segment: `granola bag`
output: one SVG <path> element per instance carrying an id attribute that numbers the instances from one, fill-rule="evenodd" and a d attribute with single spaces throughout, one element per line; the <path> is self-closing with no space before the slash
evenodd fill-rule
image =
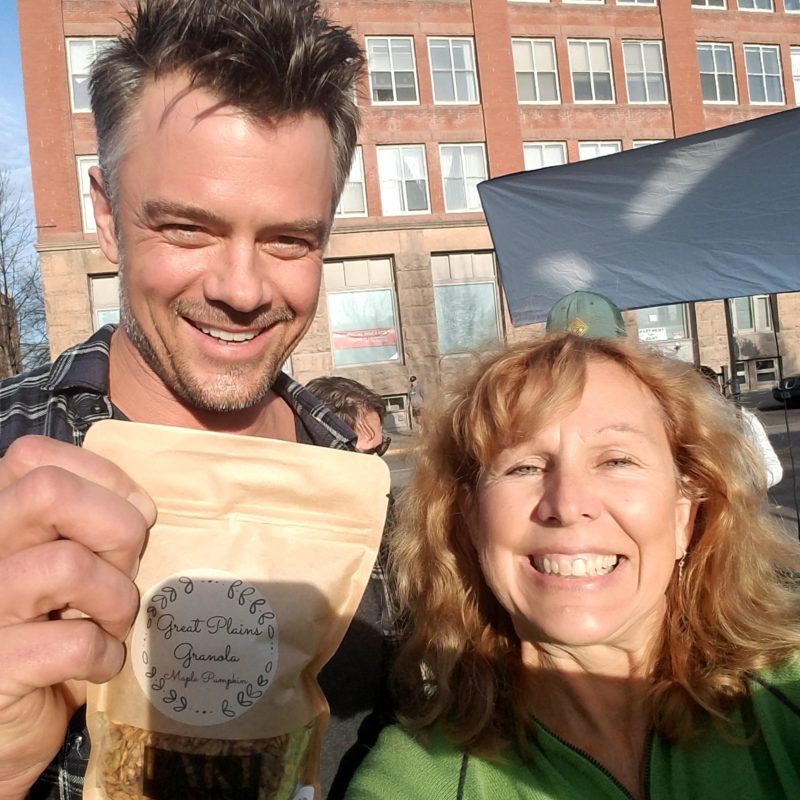
<path id="1" fill-rule="evenodd" d="M 389 470 L 380 459 L 353 453 L 253 437 L 105 420 L 90 428 L 84 446 L 118 464 L 152 496 L 159 518 L 150 531 L 136 579 L 141 598 L 139 613 L 126 641 L 127 657 L 121 673 L 108 683 L 88 687 L 87 720 L 92 744 L 84 791 L 85 800 L 213 800 L 309 800 L 319 797 L 319 745 L 329 710 L 315 677 L 340 644 L 367 584 L 383 528 L 389 484 Z"/>

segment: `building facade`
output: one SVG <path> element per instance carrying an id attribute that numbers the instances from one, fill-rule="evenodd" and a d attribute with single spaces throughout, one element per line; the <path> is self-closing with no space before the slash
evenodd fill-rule
<path id="1" fill-rule="evenodd" d="M 606 155 L 780 111 L 800 103 L 800 0 L 504 0 L 353 0 L 327 3 L 332 17 L 351 28 L 367 54 L 368 68 L 357 96 L 363 122 L 355 162 L 338 210 L 324 268 L 324 290 L 312 328 L 287 365 L 299 380 L 337 372 L 365 382 L 384 396 L 396 426 L 408 426 L 409 376 L 429 387 L 463 371 L 465 355 L 488 342 L 517 339 L 529 330 L 512 328 L 499 284 L 491 240 L 475 187 L 484 178 Z M 96 163 L 94 130 L 88 104 L 87 75 L 93 57 L 119 29 L 122 12 L 117 0 L 19 0 L 18 8 L 37 223 L 51 350 L 57 353 L 118 315 L 116 274 L 97 248 L 89 198 L 87 168 Z M 781 372 L 800 372 L 800 294 L 762 295 L 723 301 L 655 307 L 625 313 L 631 333 L 677 356 L 719 369 L 730 362 L 726 312 L 733 326 L 736 369 L 744 390 L 769 387 Z"/>

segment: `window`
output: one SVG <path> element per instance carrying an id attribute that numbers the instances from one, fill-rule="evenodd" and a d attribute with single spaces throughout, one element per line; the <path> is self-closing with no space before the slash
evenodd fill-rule
<path id="1" fill-rule="evenodd" d="M 636 310 L 639 341 L 650 342 L 666 341 L 689 338 L 688 320 L 685 305 L 681 304 L 666 305 L 644 308 Z"/>
<path id="2" fill-rule="evenodd" d="M 631 5 L 654 6 L 657 4 L 656 0 L 617 0 L 617 5 Z"/>
<path id="3" fill-rule="evenodd" d="M 382 208 L 383 215 L 392 215 L 416 213 L 428 213 L 430 209 L 425 151 L 423 145 L 405 145 L 403 146 L 379 146 L 377 150 Z"/>
<path id="4" fill-rule="evenodd" d="M 548 39 L 512 39 L 512 50 L 519 103 L 560 103 L 560 98 L 554 40 Z"/>
<path id="5" fill-rule="evenodd" d="M 738 7 L 740 10 L 755 11 L 772 11 L 773 9 L 772 0 L 738 0 Z"/>
<path id="6" fill-rule="evenodd" d="M 562 0 L 562 3 L 587 4 L 603 4 L 605 0 Z"/>
<path id="7" fill-rule="evenodd" d="M 733 298 L 729 300 L 735 332 L 772 332 L 772 325 L 769 295 L 755 295 Z"/>
<path id="8" fill-rule="evenodd" d="M 400 357 L 400 337 L 398 328 L 392 263 L 389 258 L 371 258 L 324 262 L 324 273 L 334 366 L 344 366 L 389 361 L 398 361 Z"/>
<path id="9" fill-rule="evenodd" d="M 791 13 L 796 12 L 800 12 L 800 0 L 784 0 L 784 8 L 786 12 Z"/>
<path id="10" fill-rule="evenodd" d="M 704 103 L 737 103 L 736 85 L 734 74 L 732 48 L 731 44 L 707 43 L 697 43 L 697 50 L 703 98 Z"/>
<path id="11" fill-rule="evenodd" d="M 373 103 L 418 103 L 417 81 L 412 37 L 366 37 L 368 70 L 371 95 Z"/>
<path id="12" fill-rule="evenodd" d="M 735 374 L 736 386 L 739 390 L 748 388 L 749 385 L 747 377 L 747 365 L 743 362 L 735 362 Z"/>
<path id="13" fill-rule="evenodd" d="M 531 170 L 560 165 L 567 163 L 567 155 L 566 144 L 563 142 L 532 142 L 523 144 L 524 158 L 524 166 L 525 170 Z"/>
<path id="14" fill-rule="evenodd" d="M 92 308 L 94 331 L 106 324 L 119 322 L 119 284 L 118 275 L 90 276 L 90 293 Z"/>
<path id="15" fill-rule="evenodd" d="M 343 189 L 336 212 L 336 217 L 355 217 L 366 216 L 367 212 L 362 147 L 357 145 L 354 155 L 349 175 Z"/>
<path id="16" fill-rule="evenodd" d="M 725 9 L 726 5 L 725 0 L 691 0 L 691 5 L 695 7 L 700 7 L 721 9 Z"/>
<path id="17" fill-rule="evenodd" d="M 96 232 L 96 227 L 94 214 L 90 191 L 90 186 L 89 169 L 94 166 L 98 166 L 99 162 L 97 156 L 94 155 L 90 156 L 80 156 L 76 158 L 76 164 L 78 176 L 80 198 L 81 202 L 82 224 L 82 228 L 84 232 Z"/>
<path id="18" fill-rule="evenodd" d="M 605 40 L 569 40 L 569 53 L 573 92 L 573 98 L 576 103 L 589 102 L 614 102 L 614 97 L 609 42 Z"/>
<path id="19" fill-rule="evenodd" d="M 493 253 L 489 252 L 434 254 L 431 259 L 439 346 L 441 355 L 471 350 L 501 338 L 499 302 Z"/>
<path id="20" fill-rule="evenodd" d="M 579 159 L 581 161 L 612 154 L 620 152 L 622 148 L 620 141 L 587 141 L 583 142 L 579 142 Z"/>
<path id="21" fill-rule="evenodd" d="M 99 37 L 97 38 L 70 38 L 66 39 L 68 73 L 69 73 L 71 106 L 73 112 L 87 112 L 91 110 L 88 84 L 91 67 L 96 57 L 106 47 L 115 40 L 114 37 Z"/>
<path id="22" fill-rule="evenodd" d="M 744 50 L 750 102 L 754 104 L 784 104 L 784 99 L 779 47 L 767 45 L 744 45 Z"/>
<path id="23" fill-rule="evenodd" d="M 632 141 L 632 148 L 636 149 L 647 146 L 660 143 L 666 140 L 661 139 L 656 139 L 654 140 L 636 140 Z"/>
<path id="24" fill-rule="evenodd" d="M 800 47 L 791 47 L 791 58 L 793 81 L 795 97 L 795 104 L 800 106 Z"/>
<path id="25" fill-rule="evenodd" d="M 478 102 L 478 94 L 473 40 L 469 38 L 429 38 L 428 43 L 432 77 L 434 103 L 462 103 L 466 104 Z"/>
<path id="26" fill-rule="evenodd" d="M 482 209 L 476 185 L 487 178 L 487 170 L 484 144 L 449 144 L 440 146 L 440 158 L 446 211 L 478 211 Z"/>
<path id="27" fill-rule="evenodd" d="M 755 360 L 755 374 L 757 383 L 765 383 L 763 382 L 773 383 L 778 380 L 778 371 L 775 359 Z"/>
<path id="28" fill-rule="evenodd" d="M 628 41 L 623 43 L 623 49 L 628 99 L 630 103 L 665 103 L 667 98 L 661 42 Z"/>

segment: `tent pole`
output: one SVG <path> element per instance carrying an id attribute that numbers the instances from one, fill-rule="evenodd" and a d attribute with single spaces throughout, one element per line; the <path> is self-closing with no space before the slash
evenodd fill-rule
<path id="1" fill-rule="evenodd" d="M 725 317 L 728 352 L 728 356 L 730 364 L 730 379 L 731 395 L 734 400 L 738 401 L 740 392 L 738 382 L 736 364 L 737 360 L 736 353 L 736 342 L 734 334 L 733 323 L 730 302 L 728 297 L 723 299 Z"/>

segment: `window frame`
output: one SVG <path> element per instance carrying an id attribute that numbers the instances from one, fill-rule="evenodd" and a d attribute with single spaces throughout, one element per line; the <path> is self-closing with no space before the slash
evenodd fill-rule
<path id="1" fill-rule="evenodd" d="M 82 233 L 92 234 L 97 232 L 96 223 L 93 211 L 90 190 L 90 180 L 88 172 L 92 166 L 99 166 L 99 160 L 97 154 L 84 154 L 75 157 L 75 161 L 78 180 L 78 196 L 81 209 L 82 227 Z"/>
<path id="2" fill-rule="evenodd" d="M 93 49 L 93 53 L 92 64 L 98 55 L 97 46 L 98 42 L 110 43 L 116 40 L 114 36 L 66 36 L 65 43 L 67 74 L 67 78 L 70 100 L 70 107 L 71 113 L 91 113 L 91 106 L 76 108 L 73 81 L 76 76 L 86 76 L 87 81 L 91 72 L 82 73 L 75 73 L 73 69 L 73 54 L 72 47 L 73 43 L 81 42 L 82 43 L 91 42 Z"/>
<path id="3" fill-rule="evenodd" d="M 759 294 L 755 295 L 745 296 L 728 299 L 733 329 L 735 334 L 744 333 L 774 333 L 774 323 L 772 317 L 771 299 L 769 294 Z M 744 299 L 748 300 L 750 318 L 753 326 L 745 327 L 740 325 L 738 315 L 736 301 Z"/>
<path id="4" fill-rule="evenodd" d="M 616 6 L 640 6 L 653 7 L 657 6 L 657 0 L 616 0 Z"/>
<path id="5" fill-rule="evenodd" d="M 404 357 L 402 327 L 397 293 L 396 266 L 391 256 L 370 256 L 362 258 L 326 258 L 323 262 L 323 281 L 325 288 L 325 300 L 332 366 L 337 369 L 359 368 L 370 365 L 381 364 L 404 364 Z M 334 344 L 334 330 L 329 298 L 336 295 L 356 295 L 368 292 L 385 292 L 390 291 L 393 323 L 394 322 L 396 358 L 392 358 L 351 363 L 337 363 L 336 358 L 337 349 Z M 369 273 L 369 263 L 373 261 L 388 261 L 391 283 L 387 285 L 384 281 L 364 284 L 359 283 L 347 284 L 347 263 L 366 261 Z M 330 288 L 326 268 L 334 264 L 341 264 L 343 269 L 344 287 Z"/>
<path id="6" fill-rule="evenodd" d="M 533 141 L 523 142 L 523 161 L 525 171 L 533 171 L 539 169 L 545 169 L 554 166 L 561 166 L 569 163 L 568 158 L 568 150 L 566 141 L 555 141 Z M 544 164 L 539 167 L 531 167 L 527 166 L 526 156 L 526 152 L 537 147 L 555 147 L 559 147 L 563 155 L 563 160 L 558 164 Z"/>
<path id="7" fill-rule="evenodd" d="M 743 7 L 742 4 L 743 0 L 737 0 L 737 10 L 744 12 L 767 13 L 774 13 L 774 4 L 773 0 L 767 0 L 770 4 L 770 8 L 760 8 L 752 7 L 754 8 Z M 752 0 L 753 4 L 760 0 Z"/>
<path id="8" fill-rule="evenodd" d="M 730 106 L 739 104 L 738 84 L 736 70 L 736 64 L 733 44 L 729 42 L 704 42 L 696 41 L 696 50 L 698 54 L 698 70 L 701 77 L 701 94 L 702 92 L 702 74 L 714 74 L 718 98 L 720 93 L 718 77 L 721 75 L 729 75 L 733 78 L 734 100 L 709 100 L 703 97 L 702 102 L 705 105 L 725 105 Z M 714 73 L 703 73 L 699 68 L 699 50 L 701 47 L 710 48 L 715 70 Z M 725 48 L 729 51 L 731 62 L 731 73 L 721 72 L 717 69 L 717 61 L 716 54 L 717 50 Z"/>
<path id="9" fill-rule="evenodd" d="M 335 219 L 361 218 L 369 216 L 369 209 L 367 200 L 366 183 L 363 161 L 363 149 L 362 145 L 357 145 L 354 151 L 350 172 L 341 193 L 334 216 Z M 361 178 L 360 182 L 361 188 L 361 195 L 364 211 L 362 212 L 350 212 L 340 211 L 341 205 L 347 186 L 356 184 L 358 181 L 352 181 L 351 178 L 356 167 L 360 168 Z"/>
<path id="10" fill-rule="evenodd" d="M 598 158 L 619 153 L 622 152 L 622 144 L 621 140 L 582 140 L 578 142 L 579 161 L 591 160 L 594 158 Z M 586 158 L 581 158 L 580 154 L 582 146 L 595 145 L 609 145 L 612 144 L 616 144 L 619 148 L 613 152 L 605 153 L 601 153 L 597 155 Z"/>
<path id="11" fill-rule="evenodd" d="M 720 0 L 721 5 L 709 5 L 709 2 L 713 2 L 713 0 L 705 0 L 705 2 L 698 2 L 695 0 L 691 0 L 691 7 L 715 11 L 723 11 L 727 10 L 727 4 L 726 0 Z"/>
<path id="12" fill-rule="evenodd" d="M 790 61 L 792 68 L 792 84 L 794 89 L 795 99 L 795 106 L 800 106 L 800 46 L 791 45 L 790 48 Z"/>
<path id="13" fill-rule="evenodd" d="M 504 337 L 503 314 L 501 294 L 498 281 L 497 260 L 495 252 L 491 250 L 478 250 L 464 251 L 457 250 L 431 253 L 431 274 L 434 297 L 434 310 L 437 328 L 437 347 L 441 358 L 456 357 L 471 353 L 477 345 L 470 344 L 451 350 L 443 351 L 440 329 L 440 322 L 436 300 L 438 287 L 446 287 L 470 285 L 491 285 L 493 289 L 496 339 L 491 341 L 503 342 Z M 448 261 L 448 269 L 452 275 L 451 260 L 453 256 L 468 256 L 473 257 L 477 255 L 487 255 L 491 257 L 493 274 L 491 279 L 485 276 L 468 278 L 461 277 L 457 278 L 442 279 L 435 277 L 433 259 L 446 257 Z M 487 339 L 478 346 L 485 346 L 491 340 Z"/>
<path id="14" fill-rule="evenodd" d="M 659 40 L 622 40 L 623 64 L 625 75 L 628 104 L 641 105 L 669 105 L 669 92 L 667 84 L 666 69 L 663 52 L 663 42 Z M 657 47 L 661 70 L 660 75 L 664 96 L 664 100 L 653 100 L 649 98 L 649 91 L 648 77 L 653 74 L 647 71 L 644 55 L 644 47 L 652 48 Z M 632 100 L 630 88 L 627 49 L 631 46 L 638 46 L 642 67 L 641 77 L 647 99 L 643 100 Z"/>
<path id="15" fill-rule="evenodd" d="M 480 88 L 478 78 L 474 38 L 467 36 L 429 36 L 427 40 L 429 65 L 431 78 L 431 86 L 434 105 L 480 105 Z M 447 42 L 449 46 L 450 60 L 451 64 L 450 72 L 455 100 L 439 100 L 436 96 L 436 83 L 435 76 L 437 72 L 445 72 L 445 70 L 435 70 L 432 55 L 431 46 L 432 42 Z M 469 51 L 472 64 L 471 70 L 457 70 L 454 63 L 452 46 L 454 42 L 465 42 L 469 44 Z M 475 100 L 458 100 L 458 83 L 455 76 L 460 72 L 471 74 Z"/>
<path id="16" fill-rule="evenodd" d="M 750 105 L 765 106 L 781 106 L 786 105 L 786 95 L 783 76 L 780 45 L 770 44 L 763 44 L 743 43 L 743 51 L 748 91 L 748 100 Z M 781 92 L 781 97 L 779 101 L 766 99 L 762 101 L 752 99 L 751 85 L 751 77 L 760 78 L 765 97 L 767 93 L 766 74 L 764 64 L 764 50 L 770 50 L 775 52 L 778 69 L 777 77 Z M 759 74 L 750 74 L 748 60 L 748 50 L 752 51 L 757 49 L 762 70 Z M 771 72 L 769 77 L 775 77 Z"/>
<path id="17" fill-rule="evenodd" d="M 570 70 L 570 77 L 573 103 L 579 105 L 605 105 L 616 104 L 616 94 L 614 78 L 614 69 L 610 39 L 594 38 L 583 39 L 579 38 L 569 38 L 567 42 Z M 576 98 L 575 83 L 575 70 L 573 66 L 572 45 L 584 45 L 586 49 L 586 58 L 589 69 L 589 80 L 592 90 L 593 100 L 580 100 Z M 596 99 L 596 90 L 594 76 L 598 74 L 607 74 L 603 72 L 596 72 L 592 69 L 590 45 L 602 43 L 605 47 L 608 63 L 608 72 L 611 95 L 611 99 Z"/>
<path id="18" fill-rule="evenodd" d="M 465 148 L 480 148 L 482 156 L 483 174 L 478 180 L 478 182 L 488 179 L 488 166 L 485 143 L 479 142 L 466 142 L 462 143 L 439 143 L 439 157 L 445 213 L 474 213 L 483 211 L 476 188 L 475 192 L 478 202 L 477 207 L 469 207 L 469 188 L 468 181 L 475 180 L 474 176 L 467 176 L 465 167 L 466 161 L 464 155 Z M 467 208 L 450 208 L 448 204 L 447 181 L 456 179 L 446 177 L 444 169 L 445 160 L 443 151 L 447 148 L 452 148 L 458 151 L 461 164 L 461 179 L 464 189 L 464 196 L 467 200 Z"/>
<path id="19" fill-rule="evenodd" d="M 381 203 L 381 211 L 383 216 L 403 216 L 424 215 L 432 213 L 430 191 L 430 182 L 427 164 L 427 152 L 424 144 L 392 144 L 375 146 L 378 163 L 378 173 Z M 400 155 L 406 150 L 412 149 L 421 151 L 422 155 L 423 176 L 427 207 L 423 210 L 408 210 L 408 194 L 406 188 L 407 180 L 413 180 L 403 175 L 400 179 L 402 190 L 402 200 L 406 210 L 387 212 L 386 208 L 384 186 L 385 180 L 381 173 L 380 165 L 382 152 L 393 150 L 399 151 Z M 403 166 L 401 159 L 401 167 Z"/>
<path id="20" fill-rule="evenodd" d="M 519 105 L 560 105 L 562 101 L 561 97 L 559 67 L 555 39 L 548 37 L 512 37 L 512 60 L 514 68 L 515 84 L 517 95 L 517 101 Z M 536 66 L 535 49 L 534 44 L 549 44 L 554 66 L 553 70 L 545 69 L 539 70 Z M 524 44 L 529 46 L 529 56 L 534 68 L 530 70 L 522 70 L 518 69 L 514 55 L 514 44 Z M 519 73 L 532 76 L 536 94 L 538 99 L 534 100 L 520 99 Z M 541 99 L 540 80 L 539 75 L 553 75 L 555 80 L 556 99 Z"/>
<path id="21" fill-rule="evenodd" d="M 418 73 L 415 50 L 415 40 L 413 36 L 405 35 L 370 35 L 365 37 L 365 51 L 367 63 L 367 73 L 371 104 L 375 106 L 411 106 L 420 105 L 420 97 Z M 388 43 L 388 49 L 390 65 L 389 74 L 391 76 L 392 92 L 395 98 L 391 100 L 375 100 L 375 88 L 373 84 L 373 73 L 378 72 L 384 72 L 384 70 L 373 70 L 370 64 L 369 53 L 370 42 L 384 40 Z M 395 70 L 393 60 L 391 45 L 391 41 L 409 41 L 415 92 L 415 100 L 397 100 L 397 87 L 395 77 L 395 72 L 405 72 L 405 70 Z"/>

